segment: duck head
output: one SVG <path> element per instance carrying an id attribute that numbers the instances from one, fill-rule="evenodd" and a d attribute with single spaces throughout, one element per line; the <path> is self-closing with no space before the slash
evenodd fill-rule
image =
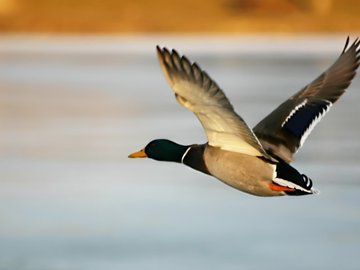
<path id="1" fill-rule="evenodd" d="M 183 156 L 189 146 L 180 145 L 170 140 L 164 139 L 156 139 L 147 144 L 144 148 L 138 151 L 133 153 L 128 156 L 130 158 L 145 158 L 147 157 L 156 160 L 161 161 L 165 161 L 176 162 L 180 163 Z"/>

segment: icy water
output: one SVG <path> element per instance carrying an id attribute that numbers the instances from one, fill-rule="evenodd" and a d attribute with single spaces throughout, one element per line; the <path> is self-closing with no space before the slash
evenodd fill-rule
<path id="1" fill-rule="evenodd" d="M 128 154 L 143 147 L 153 138 L 168 138 L 184 144 L 205 142 L 201 126 L 192 114 L 177 104 L 159 68 L 154 48 L 157 43 L 176 48 L 198 62 L 223 88 L 239 113 L 253 126 L 286 98 L 314 79 L 333 62 L 341 51 L 345 40 L 344 36 L 272 37 L 194 37 L 65 37 L 59 38 L 2 36 L 0 43 L 0 270 L 45 270 L 142 269 L 146 270 L 179 269 L 309 269 L 360 269 L 360 141 L 360 79 L 356 78 L 349 90 L 318 125 L 296 157 L 294 166 L 312 178 L 321 193 L 316 196 L 265 198 L 254 197 L 230 188 L 214 179 L 178 164 L 162 163 L 144 159 L 139 160 L 127 159 Z"/>

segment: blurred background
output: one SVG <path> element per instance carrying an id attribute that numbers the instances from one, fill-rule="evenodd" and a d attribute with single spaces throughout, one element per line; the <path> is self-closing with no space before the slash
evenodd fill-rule
<path id="1" fill-rule="evenodd" d="M 359 1 L 355 0 L 240 0 L 187 1 L 175 0 L 171 1 L 161 0 L 132 0 L 78 0 L 74 1 L 68 0 L 0 0 L 0 30 L 7 32 L 87 33 L 112 33 L 185 32 L 210 32 L 251 33 L 255 31 L 268 32 L 311 32 L 358 31 L 360 24 L 358 17 L 360 9 Z"/>
<path id="2" fill-rule="evenodd" d="M 178 164 L 156 162 L 152 160 L 129 160 L 126 155 L 143 147 L 153 138 L 168 138 L 182 144 L 203 143 L 206 139 L 198 120 L 177 103 L 160 70 L 155 52 L 156 44 L 176 49 L 201 65 L 224 90 L 239 114 L 253 126 L 284 100 L 310 82 L 333 63 L 342 50 L 348 35 L 354 40 L 360 33 L 360 2 L 355 0 L 218 0 L 214 1 L 76 0 L 0 0 L 0 270 L 159 269 L 328 269 L 359 269 L 360 235 L 360 130 L 359 125 L 360 79 L 356 77 L 349 89 L 314 130 L 296 157 L 294 166 L 312 178 L 321 195 L 299 197 L 259 198 L 239 192 L 207 176 Z"/>
<path id="3" fill-rule="evenodd" d="M 0 30 L 4 32 L 27 32 L 66 33 L 135 33 L 160 32 L 164 33 L 173 32 L 212 32 L 251 33 L 255 31 L 268 32 L 319 32 L 358 31 L 360 24 L 358 17 L 360 9 L 360 3 L 356 0 L 224 0 L 203 1 L 175 0 L 171 1 L 161 0 L 102 0 L 52 0 L 0 0 Z"/>

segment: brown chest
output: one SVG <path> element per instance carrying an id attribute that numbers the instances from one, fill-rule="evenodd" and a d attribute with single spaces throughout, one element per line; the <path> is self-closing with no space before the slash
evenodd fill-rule
<path id="1" fill-rule="evenodd" d="M 244 154 L 220 150 L 219 148 L 211 147 L 207 147 L 204 153 L 204 159 L 206 167 L 211 174 L 223 182 L 235 188 L 251 194 L 262 196 L 271 196 L 282 195 L 269 189 L 269 184 L 273 181 L 275 166 L 259 158 Z"/>

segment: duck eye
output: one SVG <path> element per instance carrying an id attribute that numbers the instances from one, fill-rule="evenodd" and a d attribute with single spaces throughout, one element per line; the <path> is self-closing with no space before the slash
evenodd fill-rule
<path id="1" fill-rule="evenodd" d="M 155 142 L 153 142 L 149 144 L 149 147 L 152 148 L 156 148 L 157 147 L 157 143 Z"/>

